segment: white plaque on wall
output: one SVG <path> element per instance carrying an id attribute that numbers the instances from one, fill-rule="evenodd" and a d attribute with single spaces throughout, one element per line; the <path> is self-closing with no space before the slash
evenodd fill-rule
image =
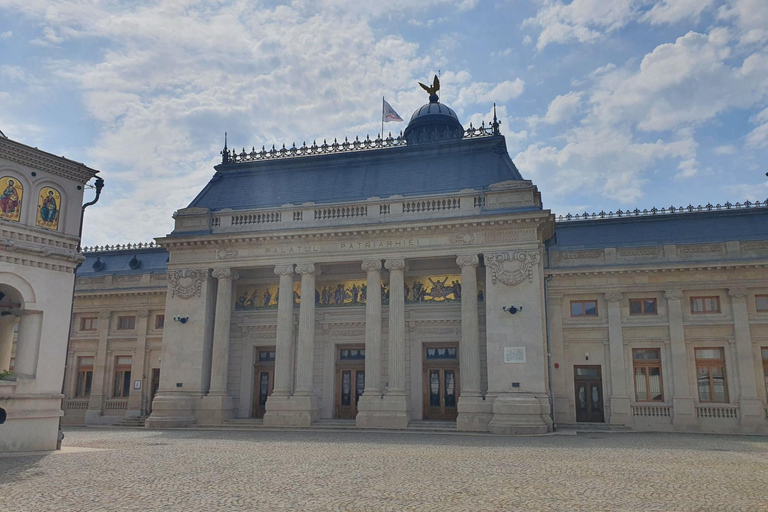
<path id="1" fill-rule="evenodd" d="M 526 358 L 525 347 L 504 347 L 504 363 L 526 363 Z"/>

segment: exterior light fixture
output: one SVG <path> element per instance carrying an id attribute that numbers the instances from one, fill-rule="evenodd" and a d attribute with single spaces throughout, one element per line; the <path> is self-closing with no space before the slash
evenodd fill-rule
<path id="1" fill-rule="evenodd" d="M 173 321 L 178 322 L 182 324 L 184 324 L 188 321 L 188 317 L 186 317 L 178 316 L 178 315 L 173 317 Z"/>
<path id="2" fill-rule="evenodd" d="M 517 314 L 515 313 L 520 312 L 524 309 L 523 308 L 522 306 L 517 307 L 510 305 L 512 306 L 506 307 L 502 307 L 503 311 L 507 312 L 512 315 Z"/>

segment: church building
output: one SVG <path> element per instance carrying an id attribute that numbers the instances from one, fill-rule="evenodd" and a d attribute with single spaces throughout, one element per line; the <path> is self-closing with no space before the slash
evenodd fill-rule
<path id="1" fill-rule="evenodd" d="M 762 202 L 605 213 L 557 218 L 543 206 L 540 191 L 512 163 L 498 121 L 467 129 L 432 90 L 429 102 L 415 111 L 401 136 L 236 152 L 225 147 L 213 177 L 188 207 L 176 211 L 174 230 L 150 246 L 134 245 L 90 249 L 78 272 L 65 395 L 65 424 L 135 423 L 157 428 L 220 425 L 304 427 L 333 420 L 351 427 L 401 429 L 429 425 L 498 434 L 543 434 L 565 424 L 606 423 L 622 429 L 768 433 L 768 205 Z"/>

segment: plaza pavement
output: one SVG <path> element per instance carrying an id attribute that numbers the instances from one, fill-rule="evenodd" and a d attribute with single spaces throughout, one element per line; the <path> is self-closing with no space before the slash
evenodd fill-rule
<path id="1" fill-rule="evenodd" d="M 523 438 L 387 432 L 282 431 L 156 431 L 133 429 L 67 429 L 63 452 L 28 455 L 0 456 L 0 511 L 135 511 L 324 510 L 531 511 L 544 510 L 768 511 L 768 437 L 624 433 L 594 433 Z"/>

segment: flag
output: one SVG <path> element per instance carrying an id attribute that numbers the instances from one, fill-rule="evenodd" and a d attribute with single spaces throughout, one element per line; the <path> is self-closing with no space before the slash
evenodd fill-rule
<path id="1" fill-rule="evenodd" d="M 383 105 L 382 122 L 402 122 L 403 120 L 398 114 L 392 107 L 389 103 L 383 100 Z"/>

